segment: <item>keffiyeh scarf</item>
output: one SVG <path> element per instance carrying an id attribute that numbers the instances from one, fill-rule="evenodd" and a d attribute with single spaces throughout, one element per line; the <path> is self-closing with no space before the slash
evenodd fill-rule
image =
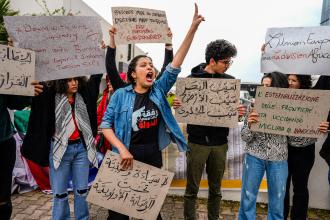
<path id="1" fill-rule="evenodd" d="M 72 115 L 72 109 L 70 104 L 66 95 L 57 93 L 55 97 L 55 128 L 53 152 L 53 159 L 55 170 L 59 167 L 63 156 L 67 148 L 68 144 L 69 137 L 71 136 L 75 129 L 74 121 Z M 86 105 L 82 97 L 78 92 L 75 96 L 74 109 L 75 117 L 77 124 L 78 128 L 82 133 L 87 150 L 88 158 L 94 167 L 98 167 L 97 159 L 96 154 L 96 150 L 94 144 L 94 137 L 93 137 Z"/>

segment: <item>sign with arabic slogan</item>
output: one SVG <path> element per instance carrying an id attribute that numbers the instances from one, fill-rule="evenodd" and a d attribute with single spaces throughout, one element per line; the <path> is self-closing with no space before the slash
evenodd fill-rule
<path id="1" fill-rule="evenodd" d="M 238 116 L 237 108 L 239 104 L 240 86 L 240 80 L 232 79 L 221 79 L 199 78 L 181 78 L 177 80 L 176 87 L 176 95 L 179 96 L 182 102 L 182 106 L 176 110 L 175 116 L 178 121 L 179 122 L 191 124 L 212 126 L 231 127 L 237 126 Z"/>
<path id="2" fill-rule="evenodd" d="M 174 175 L 175 174 L 134 160 L 133 164 L 133 168 L 125 171 L 121 169 L 121 159 L 119 155 L 110 151 L 108 151 L 105 156 L 101 166 L 88 195 L 87 201 L 114 211 L 139 219 L 143 219 L 152 220 L 156 219 L 165 199 Z"/>
<path id="3" fill-rule="evenodd" d="M 34 96 L 34 87 L 30 84 L 34 80 L 35 72 L 35 54 L 33 51 L 2 45 L 0 45 L 0 94 L 20 95 L 29 96 Z"/>

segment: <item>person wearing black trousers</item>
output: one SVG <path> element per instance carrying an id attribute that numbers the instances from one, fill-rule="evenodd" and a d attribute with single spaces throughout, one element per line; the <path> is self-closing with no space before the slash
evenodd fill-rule
<path id="1" fill-rule="evenodd" d="M 330 184 L 330 136 L 328 133 L 328 136 L 323 144 L 321 149 L 319 153 L 322 158 L 326 161 L 329 166 L 328 178 L 329 186 Z M 315 86 L 313 89 L 328 90 L 330 90 L 330 76 L 327 76 L 323 75 L 325 76 L 320 76 L 320 77 Z M 330 114 L 329 112 L 327 121 L 330 122 Z"/>
<path id="2" fill-rule="evenodd" d="M 288 177 L 286 187 L 286 193 L 284 203 L 284 219 L 287 219 L 289 214 L 290 200 L 290 185 L 292 180 L 293 190 L 293 194 L 292 207 L 290 213 L 290 218 L 293 220 L 303 220 L 307 219 L 307 215 L 309 199 L 308 182 L 309 176 L 315 160 L 315 142 L 318 140 L 315 138 L 297 137 L 293 137 L 289 136 L 288 139 Z M 289 88 L 294 89 L 307 89 L 311 88 L 311 75 L 302 75 L 290 74 L 288 76 Z M 327 129 L 329 125 L 328 122 L 322 122 L 321 124 Z"/>
<path id="3" fill-rule="evenodd" d="M 6 95 L 0 94 L 0 220 L 9 220 L 12 212 L 11 194 L 12 180 L 12 174 L 15 163 L 16 157 L 16 144 L 15 140 L 13 136 L 16 132 L 11 122 L 10 116 L 8 110 L 8 109 L 15 110 L 13 109 L 20 110 L 24 108 L 29 105 L 31 101 L 30 97 L 19 96 L 13 95 Z M 38 85 L 34 85 L 35 87 L 35 96 L 42 92 L 42 86 Z"/>

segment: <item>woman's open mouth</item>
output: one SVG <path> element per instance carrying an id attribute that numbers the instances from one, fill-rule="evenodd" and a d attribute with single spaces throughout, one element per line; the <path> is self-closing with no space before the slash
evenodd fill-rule
<path id="1" fill-rule="evenodd" d="M 153 82 L 153 74 L 154 73 L 150 72 L 148 74 L 147 72 L 146 78 L 147 82 Z"/>

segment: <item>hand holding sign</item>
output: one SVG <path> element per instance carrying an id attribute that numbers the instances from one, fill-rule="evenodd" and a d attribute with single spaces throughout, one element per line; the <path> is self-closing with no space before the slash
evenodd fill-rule
<path id="1" fill-rule="evenodd" d="M 248 125 L 250 129 L 252 123 L 256 123 L 259 122 L 259 114 L 253 110 L 252 111 L 249 115 L 248 118 Z"/>
<path id="2" fill-rule="evenodd" d="M 328 130 L 329 126 L 329 122 L 325 121 L 323 123 L 322 121 L 319 127 L 320 132 L 322 133 L 326 133 Z"/>
<path id="3" fill-rule="evenodd" d="M 134 163 L 132 170 L 124 170 L 120 169 L 120 159 L 118 155 L 112 152 L 108 151 L 105 156 L 104 159 L 87 197 L 87 201 L 123 214 L 136 218 L 150 220 L 156 219 L 161 208 L 173 178 L 174 174 L 170 172 L 136 161 Z"/>
<path id="4" fill-rule="evenodd" d="M 34 86 L 34 94 L 35 96 L 40 95 L 43 91 L 43 85 L 39 84 L 39 82 L 35 81 L 34 81 L 30 84 Z"/>

